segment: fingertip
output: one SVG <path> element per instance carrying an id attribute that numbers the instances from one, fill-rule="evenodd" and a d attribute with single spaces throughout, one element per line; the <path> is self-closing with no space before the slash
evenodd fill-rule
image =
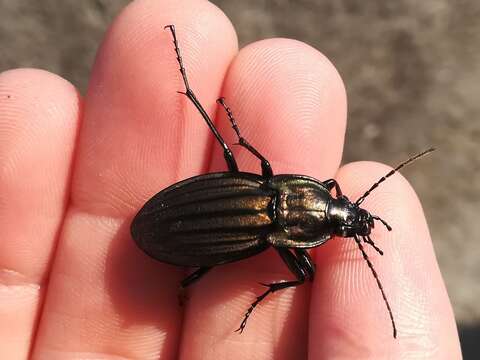
<path id="1" fill-rule="evenodd" d="M 216 59 L 219 63 L 218 69 L 222 69 L 221 63 L 225 56 L 232 58 L 238 49 L 238 41 L 236 33 L 230 20 L 218 7 L 206 0 L 184 0 L 180 7 L 177 0 L 136 0 L 127 5 L 109 27 L 101 46 L 98 52 L 92 77 L 107 75 L 109 81 L 115 80 L 122 81 L 131 80 L 143 74 L 151 76 L 156 74 L 154 69 L 161 72 L 164 66 L 168 66 L 175 63 L 175 58 L 171 56 L 173 49 L 170 33 L 165 30 L 173 25 L 180 43 L 185 64 L 189 74 L 189 78 L 202 77 L 202 72 L 198 71 L 207 63 L 214 68 Z M 213 58 L 204 56 L 206 51 L 218 55 Z"/>
<path id="2" fill-rule="evenodd" d="M 216 110 L 215 100 L 219 95 L 223 79 L 229 65 L 237 50 L 237 38 L 232 25 L 228 19 L 218 8 L 207 1 L 186 0 L 181 2 L 170 0 L 157 1 L 149 0 L 136 0 L 125 8 L 112 24 L 97 55 L 86 98 L 85 117 L 79 149 L 79 170 L 74 176 L 72 196 L 75 206 L 91 212 L 124 216 L 131 213 L 155 192 L 181 179 L 202 173 L 208 156 L 211 134 L 200 114 L 188 100 L 176 92 L 184 90 L 171 33 L 164 30 L 164 26 L 171 24 L 175 25 L 178 42 L 190 85 L 209 116 Z"/>
<path id="3" fill-rule="evenodd" d="M 58 232 L 62 223 L 68 199 L 69 178 L 81 108 L 81 99 L 75 88 L 67 81 L 46 71 L 34 69 L 15 69 L 0 73 L 0 225 L 2 236 L 0 243 L 0 336 L 2 343 L 0 359 L 27 358 L 29 349 L 33 342 L 37 320 L 45 292 L 44 284 L 50 273 L 50 266 L 56 243 Z"/>
<path id="4" fill-rule="evenodd" d="M 31 106 L 39 106 L 46 110 L 54 109 L 67 111 L 73 108 L 78 110 L 78 104 L 81 99 L 78 91 L 70 82 L 60 76 L 45 70 L 32 68 L 18 68 L 7 70 L 0 73 L 0 101 L 3 101 L 2 105 L 9 105 L 4 102 L 9 101 L 10 106 L 14 106 L 18 101 L 27 100 L 32 103 Z"/>
<path id="5" fill-rule="evenodd" d="M 2 199 L 0 207 L 0 223 L 6 241 L 1 243 L 2 265 L 26 275 L 34 282 L 42 281 L 46 274 L 55 237 L 67 203 L 67 192 L 69 188 L 69 179 L 76 138 L 80 120 L 82 101 L 76 88 L 66 80 L 47 71 L 36 69 L 23 68 L 6 71 L 0 74 L 0 182 L 2 190 Z M 36 241 L 28 241 L 26 234 L 35 234 Z M 23 256 L 12 256 L 19 253 Z"/>

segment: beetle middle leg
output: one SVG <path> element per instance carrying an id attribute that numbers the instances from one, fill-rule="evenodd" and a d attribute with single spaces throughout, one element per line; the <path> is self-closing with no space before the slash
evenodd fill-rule
<path id="1" fill-rule="evenodd" d="M 288 248 L 276 248 L 277 251 L 290 270 L 297 278 L 297 280 L 266 284 L 261 284 L 269 288 L 269 289 L 259 296 L 257 298 L 251 305 L 245 314 L 244 318 L 240 326 L 236 331 L 242 333 L 245 327 L 249 317 L 257 305 L 267 297 L 271 293 L 291 287 L 295 287 L 303 284 L 306 278 L 313 279 L 314 268 L 305 269 L 304 263 L 313 263 L 307 252 L 306 254 L 299 253 L 303 260 L 299 260 Z"/>
<path id="2" fill-rule="evenodd" d="M 185 290 L 185 288 L 197 281 L 207 273 L 213 267 L 200 267 L 185 278 L 181 281 L 181 283 L 178 294 L 179 306 L 183 306 L 187 298 Z"/>
<path id="3" fill-rule="evenodd" d="M 239 145 L 245 148 L 261 161 L 262 172 L 262 176 L 267 179 L 273 177 L 273 172 L 270 164 L 268 160 L 262 155 L 243 137 L 242 137 L 238 126 L 233 116 L 231 109 L 227 106 L 223 97 L 216 100 L 224 108 L 235 132 L 239 140 Z"/>
<path id="4" fill-rule="evenodd" d="M 238 167 L 235 159 L 233 153 L 220 134 L 205 110 L 190 87 L 188 81 L 182 58 L 180 52 L 177 39 L 174 25 L 167 25 L 164 29 L 170 29 L 172 35 L 180 71 L 182 76 L 185 87 L 185 92 L 179 92 L 181 93 L 188 97 L 188 98 L 194 105 L 200 113 L 206 122 L 208 126 L 222 147 L 224 151 L 224 157 L 226 161 L 229 171 L 238 172 Z"/>
<path id="5" fill-rule="evenodd" d="M 296 256 L 302 267 L 307 273 L 307 278 L 311 281 L 313 281 L 316 269 L 316 266 L 307 250 L 303 249 L 294 249 Z"/>

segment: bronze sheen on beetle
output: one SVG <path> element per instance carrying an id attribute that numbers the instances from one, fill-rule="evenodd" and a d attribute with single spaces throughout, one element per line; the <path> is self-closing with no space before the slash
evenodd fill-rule
<path id="1" fill-rule="evenodd" d="M 247 310 L 237 331 L 242 332 L 252 311 L 268 295 L 279 290 L 300 285 L 306 280 L 313 280 L 316 267 L 306 249 L 320 246 L 334 236 L 354 239 L 376 281 L 389 313 L 395 338 L 397 332 L 391 308 L 376 272 L 362 244 L 372 246 L 379 254 L 384 255 L 369 236 L 376 220 L 390 230 L 390 226 L 381 218 L 359 207 L 364 199 L 380 184 L 402 167 L 433 150 L 429 149 L 405 161 L 376 182 L 360 198 L 353 202 L 343 195 L 339 184 L 333 179 L 322 181 L 306 176 L 288 174 L 274 175 L 269 162 L 242 136 L 231 111 L 222 97 L 217 101 L 225 110 L 238 138 L 238 143 L 261 161 L 262 175 L 239 171 L 234 155 L 216 128 L 189 85 L 179 49 L 174 26 L 169 25 L 164 28 L 171 30 L 177 58 L 185 87 L 184 94 L 196 107 L 223 149 L 228 171 L 197 176 L 176 183 L 158 193 L 145 203 L 132 221 L 131 234 L 139 248 L 156 260 L 174 265 L 199 268 L 180 282 L 183 289 L 207 273 L 212 267 L 251 257 L 271 247 L 275 249 L 294 276 L 294 280 L 265 284 L 267 290 L 256 299 Z M 335 197 L 331 192 L 335 188 Z"/>

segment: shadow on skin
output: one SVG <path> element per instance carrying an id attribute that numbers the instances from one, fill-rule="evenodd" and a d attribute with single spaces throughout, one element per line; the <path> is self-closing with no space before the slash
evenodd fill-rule
<path id="1" fill-rule="evenodd" d="M 106 292 L 120 320 L 120 327 L 125 328 L 143 326 L 154 326 L 163 331 L 165 337 L 162 348 L 168 353 L 160 353 L 160 358 L 171 356 L 169 352 L 178 347 L 178 325 L 182 320 L 182 309 L 178 304 L 178 300 L 176 296 L 179 282 L 183 276 L 182 271 L 170 265 L 160 263 L 152 259 L 143 253 L 136 246 L 130 235 L 130 217 L 121 226 L 111 242 L 108 251 L 106 262 L 105 276 Z"/>
<path id="2" fill-rule="evenodd" d="M 228 322 L 227 331 L 221 332 L 205 328 L 205 332 L 218 335 L 214 342 L 223 347 L 222 342 L 231 341 L 233 337 L 241 341 L 243 335 L 247 340 L 247 333 L 254 330 L 252 326 L 254 321 L 264 321 L 265 317 L 259 315 L 277 299 L 282 295 L 283 291 L 270 295 L 253 313 L 249 320 L 244 334 L 235 333 L 250 303 L 265 290 L 258 282 L 274 282 L 288 280 L 292 277 L 287 268 L 279 272 L 274 270 L 285 267 L 277 253 L 271 250 L 249 259 L 217 267 L 187 289 L 185 305 L 181 307 L 178 296 L 180 282 L 190 270 L 162 263 L 154 260 L 138 249 L 131 237 L 129 228 L 131 219 L 127 219 L 120 228 L 110 245 L 106 261 L 105 281 L 107 294 L 116 312 L 121 320 L 121 327 L 125 328 L 143 326 L 154 326 L 166 334 L 160 357 L 168 356 L 172 348 L 177 349 L 181 338 L 182 325 L 195 331 L 212 325 L 207 321 L 201 325 L 194 324 L 198 320 L 194 314 L 201 313 L 204 320 L 210 316 L 215 317 L 215 309 L 227 304 L 249 292 L 249 301 L 238 315 L 225 318 Z M 308 337 L 308 299 L 305 305 L 305 298 L 309 292 L 310 284 L 306 283 L 298 288 L 291 300 L 288 314 L 281 323 L 270 321 L 272 327 L 283 326 L 272 348 L 275 359 L 286 359 L 299 356 L 299 351 L 304 351 L 299 358 L 306 358 Z M 264 264 L 272 264 L 272 273 L 257 273 L 255 263 L 260 262 Z M 250 270 L 259 276 L 252 281 L 252 276 L 248 276 Z M 296 334 L 296 346 L 292 346 L 292 333 Z M 298 346 L 298 338 L 304 339 L 304 345 Z M 188 312 L 186 321 L 181 320 L 184 312 Z M 275 328 L 270 333 L 276 333 Z M 278 267 L 274 262 L 279 261 Z"/>

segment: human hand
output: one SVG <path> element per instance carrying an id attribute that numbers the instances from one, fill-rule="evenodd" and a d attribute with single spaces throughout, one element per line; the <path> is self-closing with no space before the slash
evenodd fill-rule
<path id="1" fill-rule="evenodd" d="M 237 39 L 229 20 L 215 7 L 204 1 L 142 1 L 133 2 L 112 25 L 98 54 L 86 98 L 82 99 L 70 84 L 56 76 L 39 70 L 16 70 L 0 74 L 0 188 L 0 226 L 3 235 L 0 244 L 0 359 L 24 359 L 30 351 L 33 359 L 118 359 L 122 358 L 201 359 L 302 359 L 401 358 L 459 359 L 461 355 L 452 311 L 436 261 L 423 212 L 415 193 L 401 175 L 395 175 L 365 201 L 362 206 L 390 222 L 393 232 L 377 226 L 372 236 L 386 255 L 369 252 L 392 306 L 399 333 L 397 340 L 393 339 L 388 314 L 373 277 L 352 240 L 336 238 L 312 252 L 318 266 L 314 283 L 275 293 L 255 310 L 242 336 L 235 332 L 247 307 L 263 289 L 258 283 L 291 279 L 291 274 L 275 253 L 268 252 L 238 263 L 217 267 L 189 289 L 189 299 L 184 308 L 178 306 L 177 291 L 184 270 L 151 260 L 136 247 L 128 232 L 131 218 L 147 198 L 174 182 L 201 173 L 226 169 L 221 150 L 193 105 L 175 91 L 183 89 L 169 33 L 163 30 L 164 24 L 175 24 L 191 85 L 210 115 L 216 112 L 215 98 L 225 96 L 246 138 L 270 160 L 275 173 L 295 173 L 308 175 L 324 180 L 335 176 L 345 194 L 355 199 L 388 170 L 387 166 L 369 162 L 352 163 L 338 169 L 342 153 L 346 116 L 346 101 L 343 83 L 332 64 L 316 50 L 296 40 L 272 39 L 251 44 L 237 53 Z M 259 172 L 258 160 L 239 147 L 234 149 L 241 170 Z M 216 117 L 218 129 L 230 144 L 236 140 L 221 108 Z"/>

